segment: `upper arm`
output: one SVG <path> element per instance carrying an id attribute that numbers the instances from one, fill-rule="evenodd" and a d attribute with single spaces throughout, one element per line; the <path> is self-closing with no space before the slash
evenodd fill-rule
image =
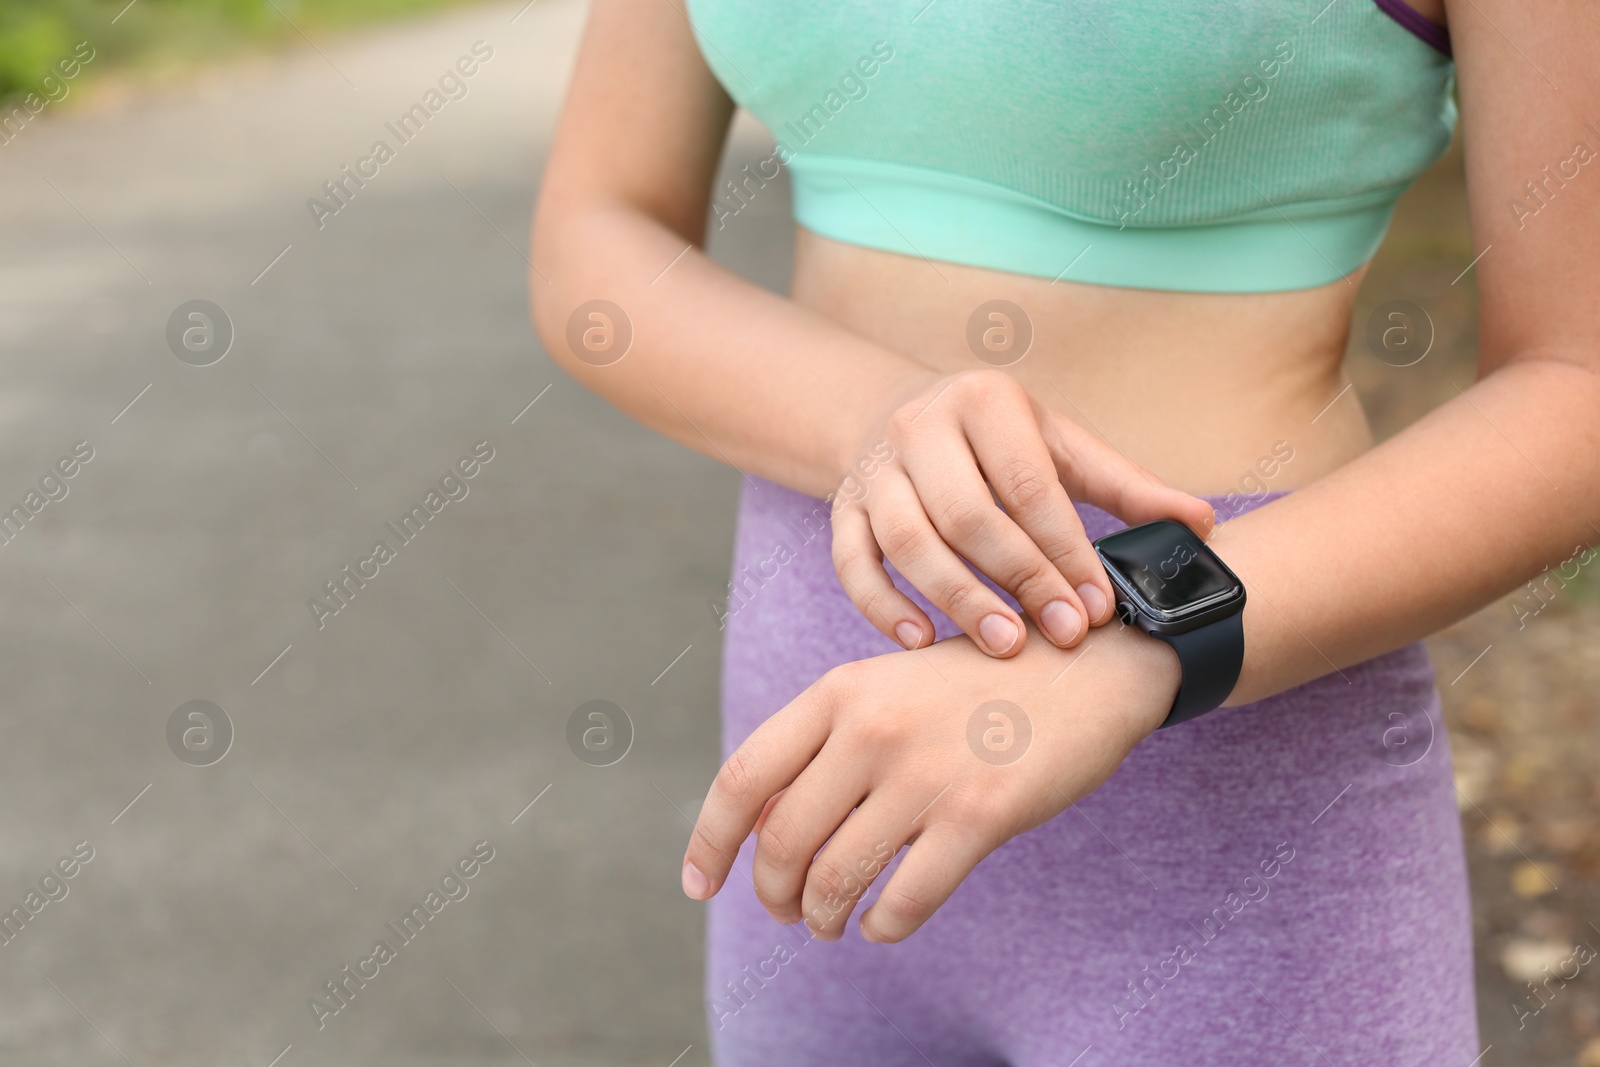
<path id="1" fill-rule="evenodd" d="M 1480 300 L 1480 366 L 1485 374 L 1510 361 L 1527 358 L 1561 359 L 1600 372 L 1600 143 L 1600 8 L 1589 0 L 1446 0 L 1458 74 L 1469 202 Z"/>
<path id="2" fill-rule="evenodd" d="M 679 0 L 593 0 L 570 87 L 555 134 L 541 193 L 540 214 L 567 211 L 583 202 L 610 201 L 643 211 L 697 244 L 703 237 L 711 184 L 734 105 L 707 68 Z"/>

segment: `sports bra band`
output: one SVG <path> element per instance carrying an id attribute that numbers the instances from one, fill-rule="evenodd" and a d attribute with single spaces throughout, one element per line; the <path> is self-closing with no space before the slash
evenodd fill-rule
<path id="1" fill-rule="evenodd" d="M 1378 8 L 1420 39 L 1446 56 L 1453 55 L 1448 29 L 1439 25 L 1418 12 L 1403 0 L 1374 0 Z"/>

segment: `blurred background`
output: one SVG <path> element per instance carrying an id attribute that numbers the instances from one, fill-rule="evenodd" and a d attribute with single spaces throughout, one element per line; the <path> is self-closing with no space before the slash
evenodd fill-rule
<path id="1" fill-rule="evenodd" d="M 724 595 L 738 475 L 636 427 L 556 371 L 527 326 L 524 283 L 530 209 L 585 8 L 574 0 L 482 4 L 424 0 L 8 0 L 0 10 L 0 346 L 0 578 L 7 697 L 0 721 L 0 1062 L 23 1065 L 353 1064 L 702 1065 L 708 1063 L 700 988 L 702 912 L 677 890 L 682 844 L 716 764 L 719 635 L 708 601 Z M 1450 727 L 1475 900 L 1479 1002 L 1487 1064 L 1600 1067 L 1600 990 L 1587 970 L 1545 1004 L 1526 985 L 1600 937 L 1595 694 L 1600 691 L 1600 589 L 1585 572 L 1554 595 L 1507 598 L 1431 641 Z M 1360 296 L 1347 364 L 1381 436 L 1391 434 L 1473 378 L 1475 301 L 1459 147 L 1411 190 Z M 758 199 L 711 241 L 716 257 L 767 287 L 784 289 L 791 244 L 786 194 Z M 741 115 L 723 164 L 730 172 L 770 154 L 770 135 Z M 615 733 L 603 758 L 573 739 L 597 708 Z M 420 102 L 430 117 L 403 139 L 389 129 Z M 380 938 L 397 947 L 391 959 L 368 963 Z"/>

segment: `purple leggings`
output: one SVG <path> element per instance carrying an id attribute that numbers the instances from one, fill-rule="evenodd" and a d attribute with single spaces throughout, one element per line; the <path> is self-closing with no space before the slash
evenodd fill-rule
<path id="1" fill-rule="evenodd" d="M 709 906 L 707 1008 L 715 1061 L 719 1066 L 1052 1067 L 1318 1065 L 1322 1067 L 1466 1066 L 1480 1053 L 1475 1019 L 1470 908 L 1450 760 L 1431 663 L 1418 643 L 1247 707 L 1224 709 L 1146 739 L 1106 784 L 1079 805 L 994 851 L 920 931 L 899 945 L 869 945 L 852 922 L 839 943 L 812 941 L 803 924 L 780 926 L 756 902 L 749 878 L 753 842 L 747 842 L 723 892 Z M 723 755 L 829 668 L 896 649 L 859 616 L 832 575 L 826 505 L 816 499 L 752 477 L 742 495 L 726 633 L 723 687 Z M 1109 514 L 1079 505 L 1091 539 L 1121 527 Z M 947 638 L 957 628 L 898 578 Z"/>

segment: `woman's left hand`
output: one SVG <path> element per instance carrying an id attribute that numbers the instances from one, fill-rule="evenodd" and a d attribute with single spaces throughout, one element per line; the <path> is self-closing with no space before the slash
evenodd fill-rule
<path id="1" fill-rule="evenodd" d="M 860 922 L 863 937 L 878 942 L 901 941 L 922 925 L 982 858 L 1014 836 L 1043 823 L 1098 787 L 1167 715 L 1179 684 L 1176 654 L 1161 643 L 1113 621 L 1067 652 L 1035 640 L 1011 660 L 996 661 L 960 635 L 919 651 L 898 652 L 834 668 L 755 730 L 721 767 L 696 823 L 682 871 L 685 893 L 700 900 L 719 891 L 744 840 L 758 832 L 752 877 L 757 897 L 779 923 L 805 921 L 817 938 L 836 940 L 865 889 L 904 844 L 912 847 Z"/>

